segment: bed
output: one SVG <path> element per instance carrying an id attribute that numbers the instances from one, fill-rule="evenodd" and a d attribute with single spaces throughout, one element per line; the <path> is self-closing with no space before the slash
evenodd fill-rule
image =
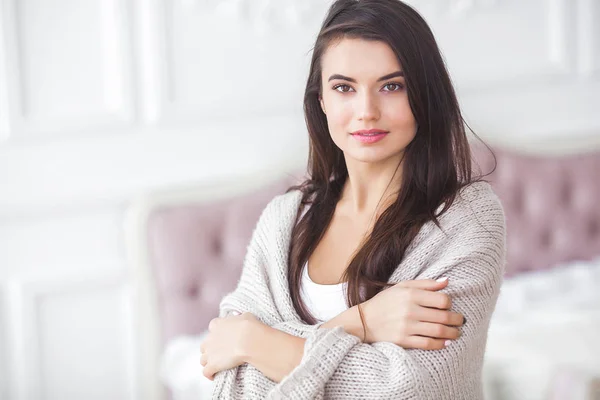
<path id="1" fill-rule="evenodd" d="M 554 150 L 536 154 L 498 147 L 493 149 L 498 161 L 497 170 L 487 178 L 502 201 L 507 219 L 507 255 L 506 278 L 490 328 L 484 370 L 486 398 L 492 400 L 600 399 L 600 293 L 597 289 L 600 279 L 600 142 L 595 136 L 592 145 L 577 149 L 557 146 Z M 127 223 L 127 246 L 136 294 L 136 329 L 137 349 L 136 366 L 143 398 L 150 400 L 208 398 L 212 384 L 202 376 L 198 346 L 210 320 L 218 315 L 218 303 L 223 295 L 234 289 L 240 273 L 247 244 L 260 212 L 271 198 L 302 179 L 302 165 L 212 184 L 148 194 L 135 201 L 129 209 Z M 494 159 L 484 147 L 474 147 L 475 160 L 485 172 L 490 169 Z"/>

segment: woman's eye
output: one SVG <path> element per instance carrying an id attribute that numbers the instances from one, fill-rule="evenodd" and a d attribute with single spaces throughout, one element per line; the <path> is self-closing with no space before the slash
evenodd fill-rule
<path id="1" fill-rule="evenodd" d="M 335 90 L 342 93 L 346 93 L 350 91 L 352 89 L 350 86 L 343 84 L 339 85 L 338 85 L 333 88 Z M 341 89 L 343 90 L 338 90 Z"/>
<path id="2" fill-rule="evenodd" d="M 392 92 L 399 91 L 403 89 L 405 87 L 401 84 L 397 83 L 389 83 L 385 85 L 384 84 L 385 91 Z M 341 84 L 333 87 L 333 89 L 339 92 L 343 93 L 347 93 L 354 90 L 351 87 L 345 84 Z"/>
<path id="3" fill-rule="evenodd" d="M 403 85 L 396 83 L 389 83 L 385 85 L 384 84 L 384 88 L 388 88 L 387 92 L 388 91 L 392 91 L 391 92 L 395 91 L 399 91 L 403 89 Z"/>

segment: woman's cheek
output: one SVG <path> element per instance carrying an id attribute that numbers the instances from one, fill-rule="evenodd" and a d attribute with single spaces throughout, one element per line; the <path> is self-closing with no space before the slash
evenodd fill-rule
<path id="1" fill-rule="evenodd" d="M 332 121 L 335 128 L 339 133 L 348 133 L 349 130 L 352 129 L 352 121 L 353 113 L 350 105 L 345 105 L 340 105 L 334 108 L 333 113 L 331 116 Z"/>
<path id="2" fill-rule="evenodd" d="M 328 125 L 330 132 L 334 138 L 341 138 L 341 137 L 347 128 L 347 123 L 348 119 L 346 115 L 342 110 L 335 108 L 328 111 L 327 117 Z"/>

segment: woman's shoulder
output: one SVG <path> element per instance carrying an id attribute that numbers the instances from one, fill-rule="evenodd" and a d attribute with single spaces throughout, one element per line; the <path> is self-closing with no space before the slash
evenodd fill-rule
<path id="1" fill-rule="evenodd" d="M 483 215 L 492 216 L 504 219 L 504 211 L 500 200 L 488 182 L 484 181 L 475 181 L 461 188 L 457 194 L 452 206 L 448 209 L 447 214 L 456 217 L 463 217 Z"/>
<path id="2" fill-rule="evenodd" d="M 293 211 L 297 210 L 298 207 L 302 198 L 302 193 L 299 189 L 295 189 L 288 192 L 274 196 L 271 201 L 267 204 L 267 208 L 271 208 L 280 212 Z"/>
<path id="3" fill-rule="evenodd" d="M 493 190 L 491 184 L 486 181 L 474 181 L 464 186 L 459 192 L 459 193 L 465 200 L 472 201 L 482 200 L 499 201 L 498 197 Z"/>
<path id="4" fill-rule="evenodd" d="M 465 186 L 458 192 L 452 205 L 439 217 L 439 221 L 444 231 L 460 233 L 464 235 L 470 232 L 477 235 L 482 231 L 488 233 L 494 233 L 500 236 L 504 236 L 505 232 L 505 217 L 503 208 L 500 200 L 493 190 L 490 184 L 484 181 L 476 181 Z"/>
<path id="5" fill-rule="evenodd" d="M 493 264 L 495 274 L 501 274 L 504 263 L 506 245 L 505 222 L 503 209 L 498 197 L 487 182 L 479 181 L 463 187 L 457 194 L 451 206 L 442 214 L 438 218 L 439 226 L 432 221 L 427 222 L 412 242 L 409 254 L 418 259 L 438 256 L 442 259 L 461 259 L 467 257 L 483 257 L 496 260 Z M 482 268 L 486 264 L 482 262 Z"/>
<path id="6" fill-rule="evenodd" d="M 257 241 L 262 242 L 268 246 L 277 246 L 280 242 L 280 233 L 284 232 L 292 226 L 296 216 L 297 204 L 299 204 L 303 194 L 299 191 L 295 190 L 281 194 L 276 195 L 269 200 L 260 213 L 258 220 L 253 231 L 252 242 Z"/>
<path id="7" fill-rule="evenodd" d="M 261 215 L 261 220 L 267 220 L 275 222 L 276 221 L 281 222 L 289 220 L 294 220 L 302 197 L 302 192 L 296 189 L 282 194 L 275 195 L 267 204 L 264 208 Z"/>

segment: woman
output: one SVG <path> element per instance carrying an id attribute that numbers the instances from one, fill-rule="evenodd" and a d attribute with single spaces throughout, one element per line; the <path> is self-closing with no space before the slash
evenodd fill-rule
<path id="1" fill-rule="evenodd" d="M 488 327 L 502 281 L 505 253 L 504 215 L 500 203 L 487 183 L 472 178 L 470 152 L 456 95 L 432 33 L 417 11 L 397 0 L 338 0 L 332 5 L 316 41 L 304 101 L 305 114 L 310 136 L 309 180 L 274 198 L 265 208 L 254 231 L 237 289 L 221 301 L 220 316 L 209 323 L 210 334 L 201 347 L 204 375 L 215 380 L 214 398 L 443 399 L 482 399 L 481 371 Z"/>

